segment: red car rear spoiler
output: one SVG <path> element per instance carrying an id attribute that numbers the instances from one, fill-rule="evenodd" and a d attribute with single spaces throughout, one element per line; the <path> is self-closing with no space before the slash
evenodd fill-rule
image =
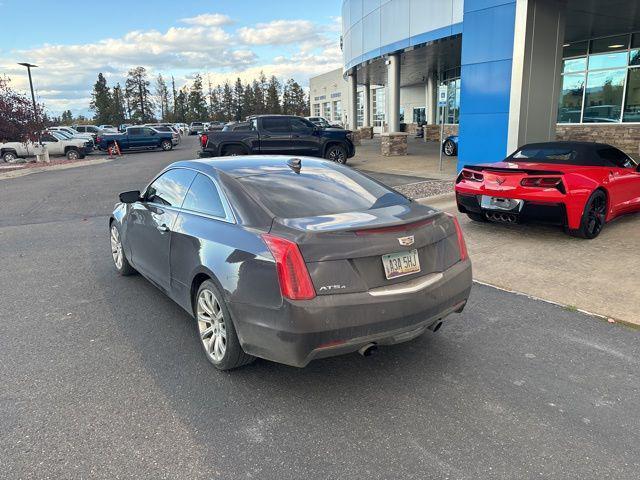
<path id="1" fill-rule="evenodd" d="M 462 168 L 469 170 L 480 171 L 489 170 L 494 172 L 511 173 L 525 173 L 529 175 L 563 175 L 563 172 L 559 171 L 545 170 L 538 170 L 519 168 L 518 169 L 497 167 L 476 165 L 466 165 Z"/>

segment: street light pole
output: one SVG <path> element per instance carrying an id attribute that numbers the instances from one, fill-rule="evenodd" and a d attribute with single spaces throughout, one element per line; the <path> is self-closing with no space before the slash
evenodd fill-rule
<path id="1" fill-rule="evenodd" d="M 18 64 L 26 67 L 28 71 L 28 75 L 33 105 L 34 121 L 38 123 L 36 102 L 35 98 L 33 85 L 31 71 L 31 67 L 36 68 L 39 66 L 25 62 L 23 63 L 18 63 Z M 41 133 L 39 130 L 38 135 L 38 142 L 42 145 L 41 138 Z"/>

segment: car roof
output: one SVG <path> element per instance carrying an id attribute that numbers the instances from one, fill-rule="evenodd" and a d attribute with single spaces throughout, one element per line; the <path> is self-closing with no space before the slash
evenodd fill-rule
<path id="1" fill-rule="evenodd" d="M 194 169 L 210 175 L 214 175 L 218 172 L 222 172 L 232 177 L 238 178 L 253 175 L 259 175 L 289 171 L 292 167 L 288 166 L 288 162 L 293 159 L 300 159 L 302 170 L 306 166 L 320 168 L 325 168 L 331 165 L 335 166 L 335 163 L 323 159 L 282 155 L 251 155 L 247 156 L 227 157 L 218 157 L 210 159 L 198 159 L 175 162 L 166 168 L 184 167 Z"/>
<path id="2" fill-rule="evenodd" d="M 552 142 L 542 142 L 526 144 L 518 148 L 519 151 L 526 148 L 530 149 L 541 148 L 572 148 L 578 150 L 598 150 L 604 148 L 615 148 L 608 144 L 604 143 L 581 141 L 556 141 Z"/>

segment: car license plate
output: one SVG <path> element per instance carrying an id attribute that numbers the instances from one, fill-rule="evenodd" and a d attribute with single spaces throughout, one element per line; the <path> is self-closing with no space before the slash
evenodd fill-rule
<path id="1" fill-rule="evenodd" d="M 417 249 L 409 251 L 389 254 L 382 256 L 382 261 L 385 271 L 386 278 L 391 279 L 410 274 L 420 272 L 420 267 Z"/>
<path id="2" fill-rule="evenodd" d="M 523 200 L 519 199 L 511 199 L 507 198 L 495 197 L 483 195 L 481 199 L 481 207 L 485 209 L 496 210 L 502 210 L 507 211 L 516 210 L 519 212 L 522 208 Z"/>

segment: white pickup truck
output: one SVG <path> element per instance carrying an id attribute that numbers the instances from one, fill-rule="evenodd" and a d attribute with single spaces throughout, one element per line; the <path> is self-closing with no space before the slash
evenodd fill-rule
<path id="1" fill-rule="evenodd" d="M 75 160 L 83 157 L 93 149 L 93 142 L 83 139 L 68 139 L 56 132 L 44 132 L 41 137 L 42 142 L 47 148 L 50 156 L 65 156 L 70 160 Z M 36 143 L 28 141 L 26 142 L 14 142 L 0 143 L 0 158 L 6 162 L 12 162 L 19 158 L 26 158 L 36 156 Z"/>

